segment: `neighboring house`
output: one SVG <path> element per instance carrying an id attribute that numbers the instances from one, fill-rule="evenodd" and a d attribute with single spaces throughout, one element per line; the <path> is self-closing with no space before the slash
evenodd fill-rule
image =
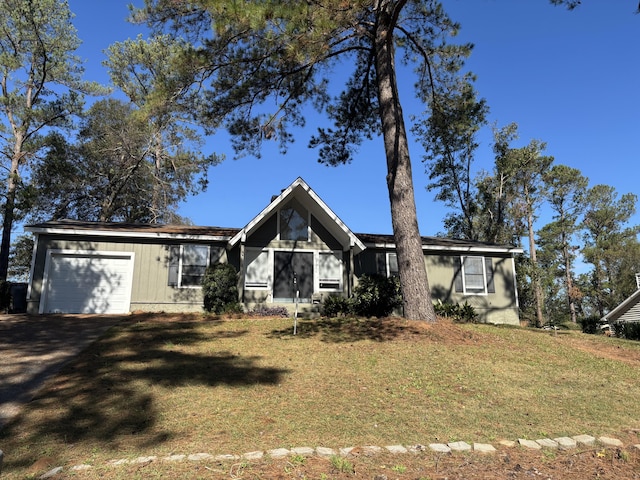
<path id="1" fill-rule="evenodd" d="M 247 310 L 260 305 L 272 306 L 284 305 L 292 309 L 297 300 L 300 313 L 317 314 L 324 298 L 330 295 L 350 296 L 362 274 L 377 273 L 390 277 L 398 272 L 393 235 L 354 234 L 302 179 L 298 178 L 277 196 L 243 228 L 231 228 L 83 222 L 68 220 L 41 223 L 25 228 L 36 236 L 27 302 L 30 313 L 125 313 L 135 311 L 201 311 L 203 303 L 200 285 L 206 267 L 221 262 L 231 263 L 239 273 L 240 300 Z M 520 248 L 433 237 L 422 237 L 424 258 L 434 301 L 471 304 L 483 322 L 519 324 L 514 255 L 522 253 Z"/>
<path id="2" fill-rule="evenodd" d="M 611 324 L 615 322 L 640 322 L 640 288 L 614 309 L 603 317 L 601 321 Z"/>

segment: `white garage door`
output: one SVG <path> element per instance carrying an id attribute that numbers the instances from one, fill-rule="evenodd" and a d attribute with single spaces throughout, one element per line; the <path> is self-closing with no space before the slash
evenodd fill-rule
<path id="1" fill-rule="evenodd" d="M 52 251 L 48 255 L 44 281 L 44 297 L 40 307 L 40 313 L 82 313 L 119 314 L 129 312 L 134 260 L 133 252 L 87 252 L 80 253 Z"/>

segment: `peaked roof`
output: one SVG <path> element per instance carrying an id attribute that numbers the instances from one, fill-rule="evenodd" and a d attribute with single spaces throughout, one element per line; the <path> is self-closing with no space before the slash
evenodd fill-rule
<path id="1" fill-rule="evenodd" d="M 640 302 L 640 289 L 638 289 L 618 306 L 604 316 L 601 320 L 604 321 L 612 321 L 616 320 Z"/>
<path id="2" fill-rule="evenodd" d="M 243 228 L 227 228 L 211 226 L 174 225 L 79 221 L 67 219 L 40 223 L 26 226 L 24 230 L 39 234 L 85 235 L 107 237 L 154 238 L 200 241 L 225 241 L 232 247 L 262 226 L 277 209 L 294 197 L 301 202 L 344 247 L 353 247 L 355 255 L 370 247 L 377 248 L 395 248 L 395 240 L 393 235 L 385 234 L 353 233 L 346 225 L 310 187 L 302 178 L 298 177 L 295 181 L 273 198 L 269 204 Z M 523 253 L 523 248 L 481 242 L 440 237 L 426 237 L 421 237 L 423 250 L 462 252 L 508 253 L 512 254 Z"/>
<path id="3" fill-rule="evenodd" d="M 229 241 L 229 246 L 233 246 L 248 236 L 265 223 L 268 217 L 293 197 L 302 202 L 330 233 L 345 246 L 353 247 L 356 254 L 361 252 L 366 248 L 364 244 L 310 187 L 302 178 L 298 177 L 295 181 L 282 191 L 278 196 L 274 197 L 270 203 Z"/>

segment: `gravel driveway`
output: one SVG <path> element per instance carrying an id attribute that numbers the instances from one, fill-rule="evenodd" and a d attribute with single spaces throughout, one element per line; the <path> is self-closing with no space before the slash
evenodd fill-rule
<path id="1" fill-rule="evenodd" d="M 122 321 L 124 316 L 80 315 L 35 316 L 23 315 L 0 315 L 0 427 L 19 412 L 22 405 L 30 401 L 33 396 L 46 379 L 58 372 L 65 364 L 103 334 L 108 329 Z"/>

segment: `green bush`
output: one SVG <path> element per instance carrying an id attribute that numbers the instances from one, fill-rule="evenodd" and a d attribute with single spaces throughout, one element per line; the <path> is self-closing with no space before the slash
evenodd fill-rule
<path id="1" fill-rule="evenodd" d="M 342 296 L 336 295 L 331 295 L 323 300 L 322 309 L 322 315 L 329 318 L 337 317 L 343 315 L 350 315 L 353 311 L 353 307 L 352 303 L 349 299 Z"/>
<path id="2" fill-rule="evenodd" d="M 611 327 L 616 337 L 631 340 L 640 340 L 640 322 L 612 322 Z"/>
<path id="3" fill-rule="evenodd" d="M 477 320 L 477 314 L 474 308 L 466 302 L 462 306 L 458 303 L 454 304 L 448 303 L 443 303 L 439 301 L 434 304 L 435 313 L 443 317 L 450 318 L 455 322 L 462 323 L 475 323 Z"/>
<path id="4" fill-rule="evenodd" d="M 354 290 L 353 311 L 356 315 L 367 317 L 385 317 L 390 315 L 396 307 L 402 306 L 402 299 L 400 285 L 398 277 L 394 277 L 388 278 L 381 275 L 363 275 Z"/>
<path id="5" fill-rule="evenodd" d="M 579 320 L 579 322 L 582 328 L 582 333 L 593 334 L 599 333 L 599 329 L 600 317 L 596 316 L 592 316 L 588 317 L 585 317 Z"/>
<path id="6" fill-rule="evenodd" d="M 238 276 L 234 266 L 227 264 L 217 264 L 207 269 L 204 276 L 203 283 L 204 309 L 208 312 L 219 314 L 224 313 L 237 313 L 243 311 L 238 301 L 239 297 L 237 288 Z"/>

